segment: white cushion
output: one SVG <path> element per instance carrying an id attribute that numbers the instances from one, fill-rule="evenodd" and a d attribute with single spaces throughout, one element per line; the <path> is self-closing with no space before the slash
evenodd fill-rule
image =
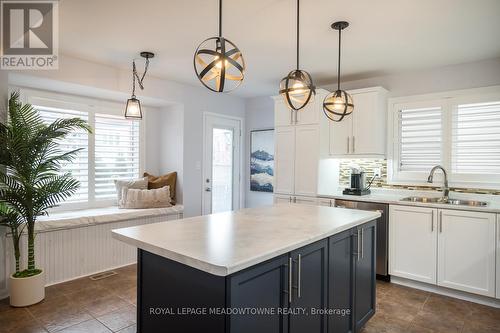
<path id="1" fill-rule="evenodd" d="M 116 190 L 118 203 L 121 201 L 122 196 L 122 192 L 124 188 L 141 189 L 147 189 L 148 187 L 148 180 L 147 176 L 142 178 L 129 180 L 114 180 L 114 182 Z"/>
<path id="2" fill-rule="evenodd" d="M 170 191 L 169 186 L 165 186 L 158 189 L 151 189 L 151 190 L 123 188 L 122 191 L 122 198 L 119 203 L 119 208 L 152 208 L 167 207 L 171 207 Z"/>

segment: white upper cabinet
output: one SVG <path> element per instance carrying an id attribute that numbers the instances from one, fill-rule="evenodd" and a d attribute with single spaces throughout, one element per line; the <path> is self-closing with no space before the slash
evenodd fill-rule
<path id="1" fill-rule="evenodd" d="M 387 112 L 387 91 L 381 87 L 368 88 L 349 91 L 352 96 L 354 104 L 354 112 L 339 122 L 330 121 L 325 118 L 329 123 L 329 155 L 336 157 L 385 157 L 386 151 L 386 134 Z"/>
<path id="2" fill-rule="evenodd" d="M 286 194 L 294 194 L 294 180 L 295 158 L 295 128 L 290 126 L 286 127 L 276 127 L 275 132 L 275 159 L 274 190 L 275 193 Z"/>
<path id="3" fill-rule="evenodd" d="M 495 297 L 495 262 L 496 240 L 495 214 L 453 210 L 439 210 L 438 261 L 438 276 L 437 285 L 491 297 Z"/>
<path id="4" fill-rule="evenodd" d="M 282 96 L 274 96 L 273 98 L 275 102 L 275 127 L 284 126 L 309 125 L 319 124 L 322 111 L 322 104 L 324 97 L 329 93 L 325 90 L 317 88 L 315 96 L 311 97 L 311 101 L 302 109 L 298 111 L 293 111 L 289 109 L 284 101 Z"/>
<path id="5" fill-rule="evenodd" d="M 317 186 L 319 155 L 319 133 L 318 126 L 314 125 L 306 125 L 302 126 L 296 126 L 295 131 L 295 173 L 294 177 L 295 181 L 295 195 L 312 196 L 316 196 L 317 192 Z"/>
<path id="6" fill-rule="evenodd" d="M 437 236 L 437 210 L 432 208 L 390 205 L 389 230 L 389 274 L 396 276 L 406 278 L 427 283 L 436 284 Z"/>

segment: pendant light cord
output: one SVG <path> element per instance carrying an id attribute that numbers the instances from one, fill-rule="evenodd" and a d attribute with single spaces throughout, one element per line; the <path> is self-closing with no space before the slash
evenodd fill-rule
<path id="1" fill-rule="evenodd" d="M 337 79 L 338 83 L 338 89 L 336 90 L 340 90 L 340 74 L 341 56 L 341 33 L 342 29 L 339 29 L 339 40 L 338 57 L 338 81 Z"/>
<path id="2" fill-rule="evenodd" d="M 222 37 L 222 0 L 219 0 L 219 37 Z"/>
<path id="3" fill-rule="evenodd" d="M 297 47 L 296 48 L 296 69 L 299 70 L 299 25 L 300 21 L 299 8 L 300 10 L 299 4 L 300 0 L 297 0 L 297 15 L 296 40 Z"/>
<path id="4" fill-rule="evenodd" d="M 135 97 L 135 91 L 136 87 L 135 83 L 137 79 L 137 81 L 141 90 L 145 89 L 144 88 L 143 82 L 146 74 L 148 70 L 149 64 L 149 58 L 146 58 L 145 67 L 142 77 L 139 77 L 136 66 L 135 61 L 134 59 L 133 62 L 133 82 L 132 97 Z"/>

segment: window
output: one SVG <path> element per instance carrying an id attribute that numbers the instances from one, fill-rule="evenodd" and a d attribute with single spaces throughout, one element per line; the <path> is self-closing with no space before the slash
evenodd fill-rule
<path id="1" fill-rule="evenodd" d="M 449 179 L 452 186 L 464 187 L 475 186 L 481 188 L 500 188 L 500 86 L 472 90 L 391 99 L 389 103 L 392 123 L 390 127 L 389 140 L 388 172 L 389 182 L 397 184 L 424 184 L 432 167 L 440 164 L 449 172 Z"/>
<path id="2" fill-rule="evenodd" d="M 69 172 L 81 183 L 78 192 L 61 205 L 65 208 L 81 208 L 105 206 L 116 203 L 116 193 L 113 179 L 125 179 L 138 178 L 143 170 L 142 145 L 141 135 L 142 131 L 141 126 L 142 122 L 123 119 L 123 105 L 116 103 L 104 102 L 25 89 L 21 89 L 21 95 L 25 101 L 31 103 L 40 113 L 43 120 L 50 123 L 59 118 L 67 118 L 78 117 L 86 120 L 93 129 L 93 133 L 89 134 L 84 131 L 77 131 L 71 134 L 59 143 L 63 151 L 81 149 L 74 160 L 70 163 L 62 165 L 62 172 Z"/>
<path id="3" fill-rule="evenodd" d="M 453 113 L 452 138 L 452 172 L 459 174 L 475 174 L 479 173 L 500 174 L 500 101 L 496 102 L 468 104 L 459 105 L 455 108 Z"/>
<path id="4" fill-rule="evenodd" d="M 442 109 L 439 107 L 428 107 L 430 108 L 408 109 L 403 109 L 399 110 L 400 156 L 400 171 L 424 171 L 429 170 L 434 166 L 442 163 L 441 147 L 442 125 Z"/>

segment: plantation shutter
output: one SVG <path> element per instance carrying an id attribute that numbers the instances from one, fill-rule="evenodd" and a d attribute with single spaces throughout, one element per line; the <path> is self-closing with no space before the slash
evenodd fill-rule
<path id="1" fill-rule="evenodd" d="M 80 182 L 80 187 L 75 194 L 66 200 L 65 202 L 72 202 L 87 201 L 88 199 L 89 186 L 88 163 L 88 143 L 89 137 L 88 133 L 83 130 L 78 130 L 71 133 L 62 140 L 58 140 L 60 152 L 62 153 L 77 149 L 81 149 L 76 155 L 75 159 L 69 163 L 65 163 L 61 165 L 61 174 L 69 173 Z M 53 123 L 56 119 L 67 118 L 80 118 L 88 122 L 88 113 L 74 110 L 60 109 L 34 105 L 34 108 L 38 110 L 43 121 L 48 124 Z"/>
<path id="2" fill-rule="evenodd" d="M 400 160 L 399 170 L 417 172 L 429 171 L 433 166 L 442 164 L 442 107 L 428 107 L 426 108 L 404 109 L 399 110 L 399 117 L 398 117 Z"/>
<path id="3" fill-rule="evenodd" d="M 114 179 L 131 179 L 139 177 L 140 158 L 139 122 L 132 121 L 124 119 L 123 117 L 97 113 L 95 116 L 95 199 L 111 199 L 116 198 L 116 193 L 114 183 Z"/>
<path id="4" fill-rule="evenodd" d="M 452 172 L 466 174 L 500 174 L 500 101 L 494 102 L 458 105 L 453 111 L 452 132 Z"/>

